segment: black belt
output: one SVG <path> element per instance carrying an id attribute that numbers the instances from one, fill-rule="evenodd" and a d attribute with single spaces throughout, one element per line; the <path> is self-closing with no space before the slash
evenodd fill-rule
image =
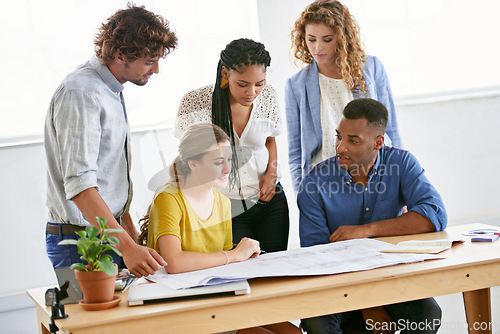
<path id="1" fill-rule="evenodd" d="M 46 233 L 48 234 L 59 235 L 61 231 L 62 235 L 66 235 L 75 234 L 75 232 L 85 230 L 85 226 L 80 226 L 68 224 L 56 224 L 58 225 L 51 224 L 47 224 L 46 227 Z"/>
<path id="2" fill-rule="evenodd" d="M 46 232 L 47 234 L 60 235 L 60 234 L 65 235 L 69 235 L 73 234 L 78 231 L 82 231 L 85 230 L 86 226 L 80 226 L 69 224 L 47 224 L 46 227 Z M 122 217 L 121 216 L 117 218 L 115 218 L 117 221 L 121 226 L 122 221 Z M 61 228 L 61 232 L 63 233 L 60 233 L 60 227 Z"/>

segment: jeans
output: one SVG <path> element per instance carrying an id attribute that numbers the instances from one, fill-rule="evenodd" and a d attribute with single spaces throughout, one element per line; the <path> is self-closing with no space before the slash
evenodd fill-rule
<path id="1" fill-rule="evenodd" d="M 281 184 L 279 182 L 276 186 L 276 192 L 272 199 L 268 202 L 258 202 L 257 204 L 245 199 L 245 208 L 241 200 L 231 199 L 233 241 L 236 245 L 244 236 L 259 241 L 261 249 L 267 252 L 283 251 L 287 249 L 289 232 L 289 214 L 287 200 Z"/>
<path id="2" fill-rule="evenodd" d="M 77 240 L 77 235 L 73 233 L 73 234 L 62 235 L 48 234 L 46 232 L 46 248 L 47 254 L 54 268 L 59 267 L 68 267 L 75 263 L 86 263 L 86 261 L 81 260 L 80 257 L 81 256 L 77 251 L 77 247 L 74 245 L 58 245 L 58 243 L 64 239 L 72 239 Z M 117 264 L 120 270 L 125 267 L 122 258 L 118 256 L 115 252 L 109 251 L 104 253 L 113 256 L 113 262 Z M 47 223 L 53 225 L 60 225 L 53 223 Z"/>
<path id="3" fill-rule="evenodd" d="M 383 306 L 390 315 L 392 320 L 390 324 L 385 324 L 386 328 L 391 328 L 395 330 L 401 330 L 401 334 L 432 334 L 437 333 L 441 323 L 441 309 L 433 297 L 426 299 L 411 301 Z M 348 312 L 328 315 L 305 319 L 302 319 L 301 324 L 302 328 L 309 334 L 324 333 L 332 334 L 353 333 L 373 333 L 372 329 L 384 329 L 383 324 L 379 324 L 369 321 L 365 323 L 360 310 Z"/>

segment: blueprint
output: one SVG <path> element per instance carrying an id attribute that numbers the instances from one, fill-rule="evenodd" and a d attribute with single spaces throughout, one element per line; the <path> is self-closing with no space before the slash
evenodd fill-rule
<path id="1" fill-rule="evenodd" d="M 406 263 L 410 263 L 443 258 L 432 254 L 413 254 L 383 253 L 379 251 L 389 249 L 396 246 L 392 244 L 373 239 L 355 239 L 339 242 L 266 254 L 244 261 L 202 270 L 176 274 L 169 274 L 163 269 L 146 279 L 166 285 L 170 288 L 178 289 L 217 284 L 260 277 L 299 276 L 327 275 L 366 270 Z"/>

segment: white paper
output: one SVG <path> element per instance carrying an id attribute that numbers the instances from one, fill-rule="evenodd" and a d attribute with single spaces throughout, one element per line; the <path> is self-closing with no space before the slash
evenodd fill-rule
<path id="1" fill-rule="evenodd" d="M 237 263 L 184 273 L 176 274 L 168 274 L 163 268 L 154 275 L 146 277 L 150 280 L 166 285 L 171 288 L 176 289 L 218 284 L 222 283 L 259 277 L 300 276 L 308 276 L 334 274 L 366 270 L 371 269 L 405 263 L 410 263 L 442 258 L 432 254 L 415 254 L 381 253 L 380 250 L 395 247 L 392 244 L 373 239 L 355 239 L 338 242 L 260 255 L 256 258 Z"/>
<path id="2" fill-rule="evenodd" d="M 463 240 L 440 239 L 441 240 L 413 240 L 403 241 L 388 249 L 381 250 L 382 252 L 403 253 L 420 253 L 437 254 L 451 248 L 456 244 L 463 243 Z"/>

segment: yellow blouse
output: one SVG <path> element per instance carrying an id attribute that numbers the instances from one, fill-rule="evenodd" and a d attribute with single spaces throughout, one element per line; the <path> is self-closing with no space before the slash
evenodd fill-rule
<path id="1" fill-rule="evenodd" d="M 158 239 L 164 235 L 175 235 L 180 239 L 182 250 L 186 251 L 201 252 L 215 252 L 223 250 L 229 250 L 233 247 L 232 238 L 231 211 L 231 205 L 229 199 L 213 188 L 214 202 L 211 216 L 207 219 L 201 218 L 193 209 L 186 198 L 178 188 L 171 184 L 167 184 L 164 188 L 157 193 L 150 210 L 148 233 L 147 246 L 154 249 L 159 253 Z"/>

